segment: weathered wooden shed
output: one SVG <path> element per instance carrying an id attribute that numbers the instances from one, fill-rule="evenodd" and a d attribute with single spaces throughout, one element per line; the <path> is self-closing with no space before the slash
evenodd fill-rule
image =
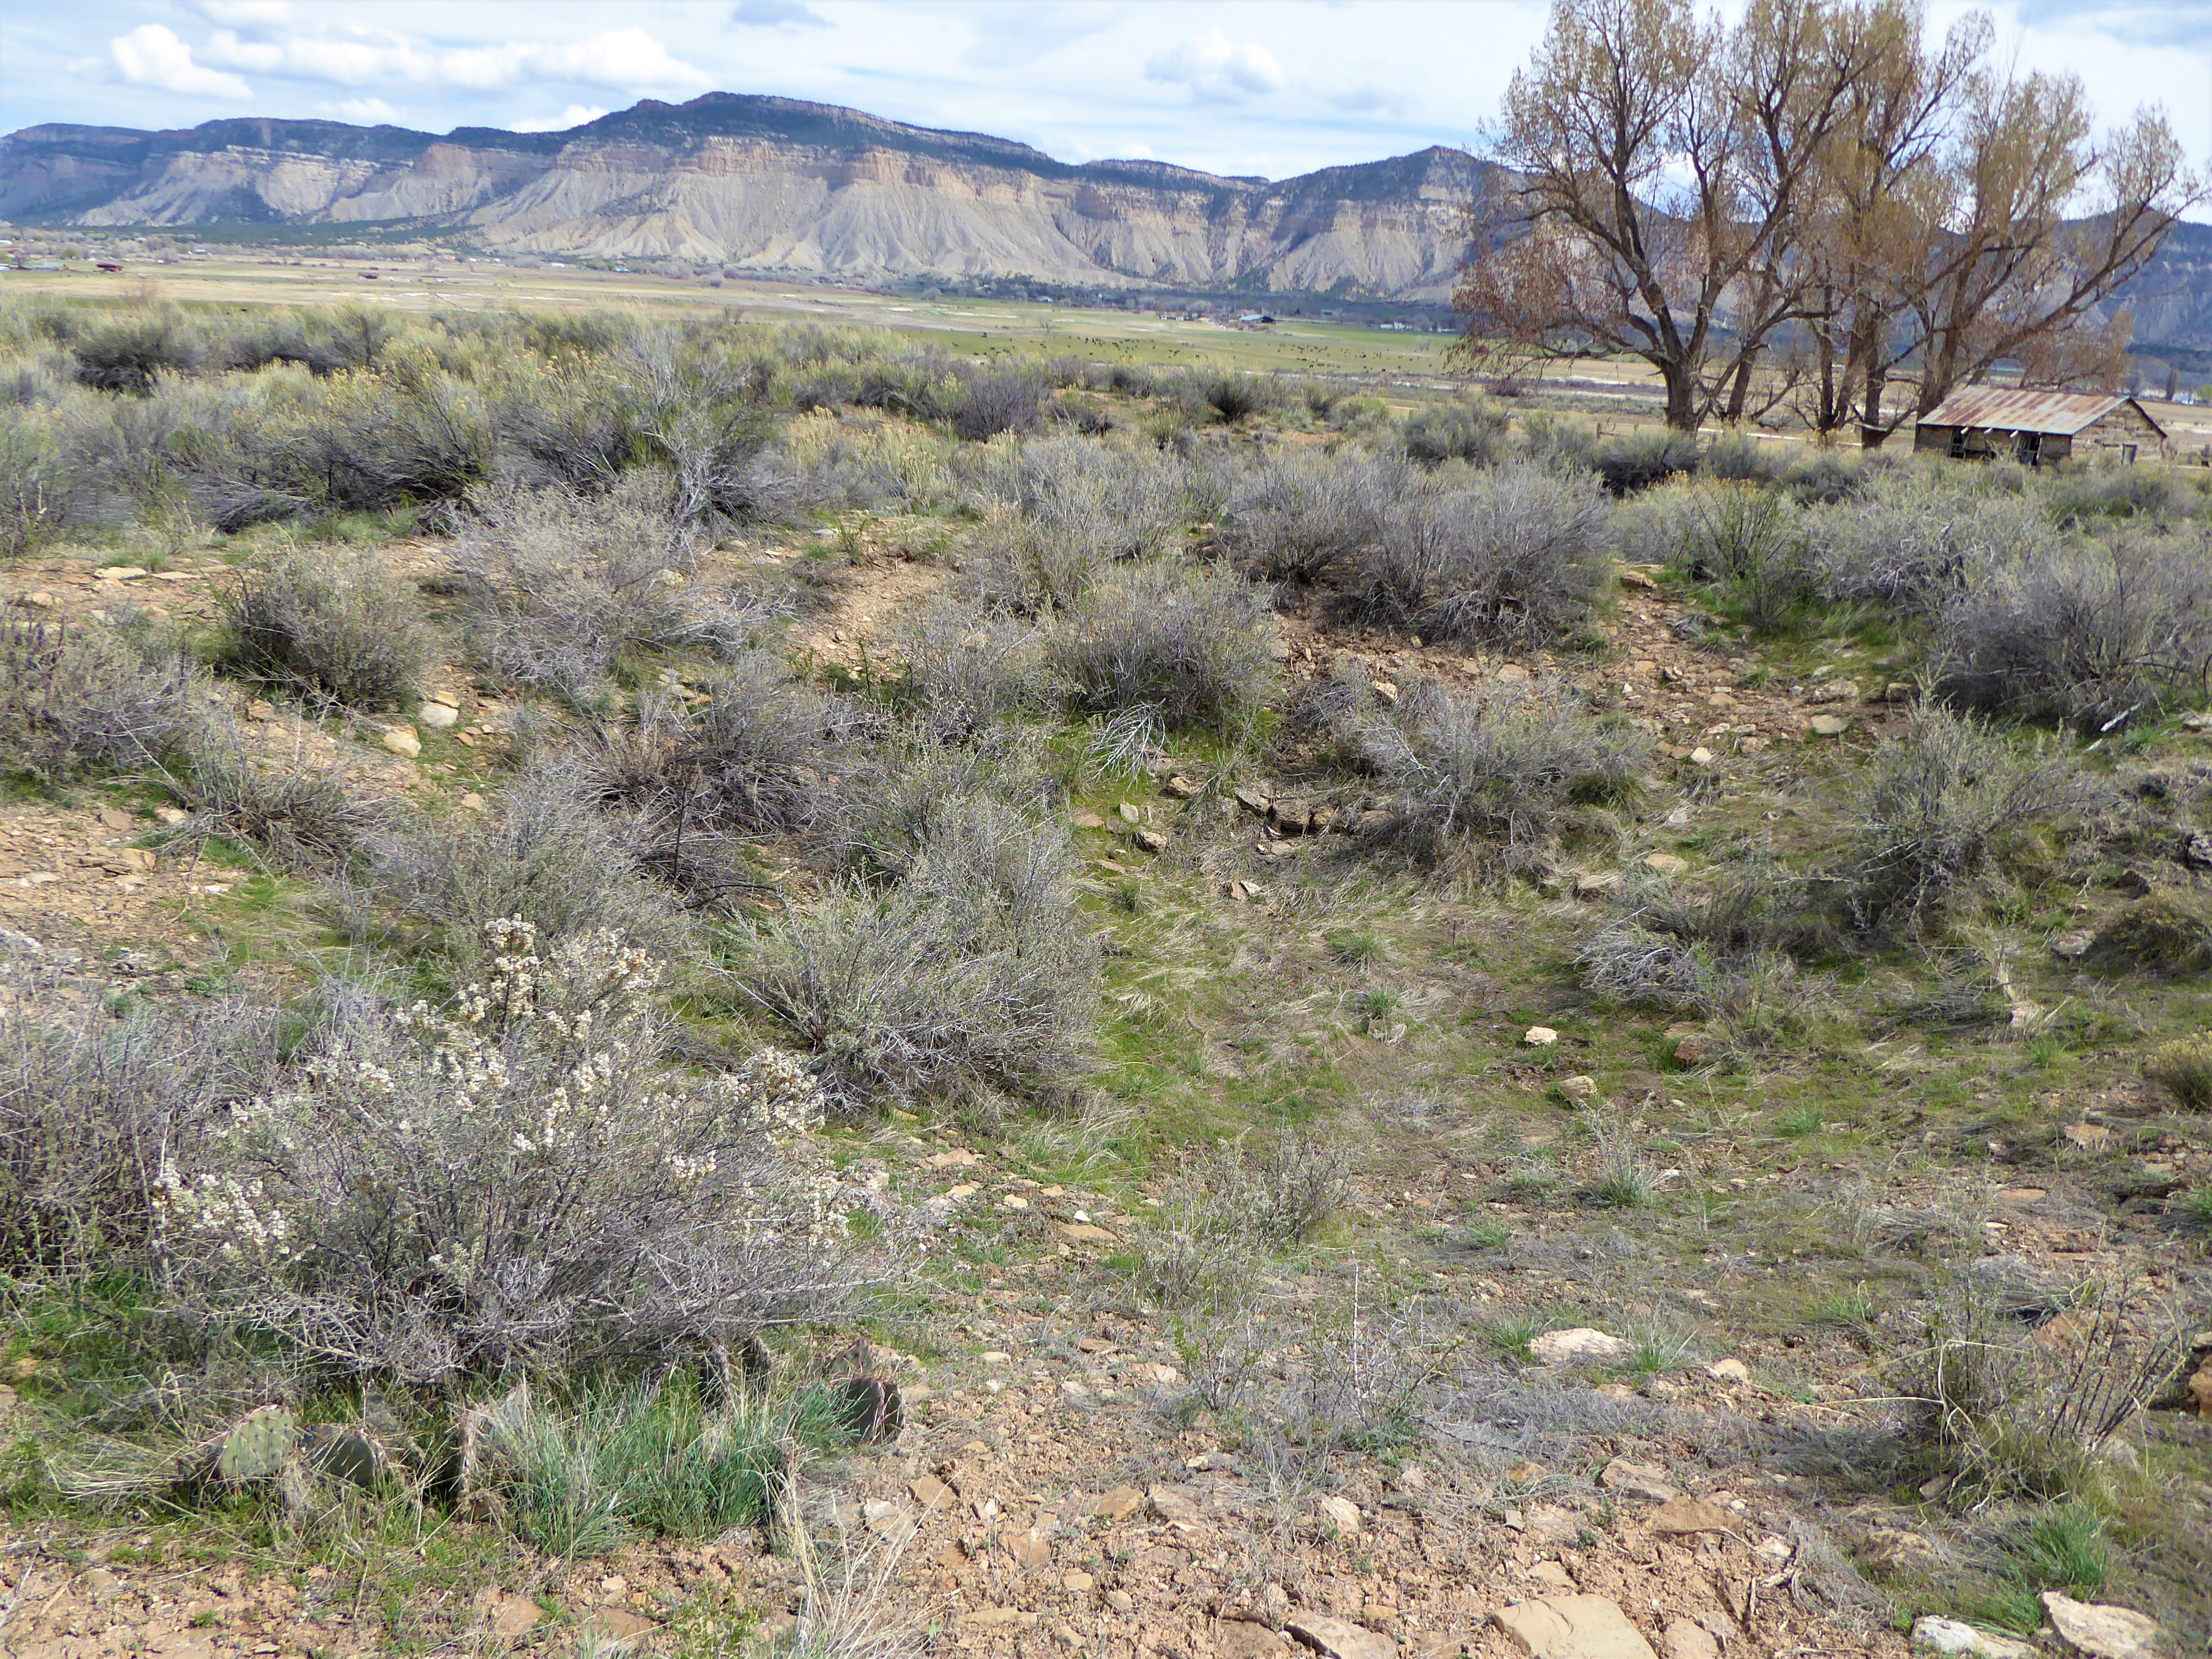
<path id="1" fill-rule="evenodd" d="M 1990 459 L 2005 455 L 2032 467 L 2072 459 L 2134 462 L 2142 452 L 2159 453 L 2166 440 L 2165 431 L 2130 397 L 1972 386 L 1954 392 L 1916 425 L 1915 452 L 1943 453 L 1960 459 Z"/>

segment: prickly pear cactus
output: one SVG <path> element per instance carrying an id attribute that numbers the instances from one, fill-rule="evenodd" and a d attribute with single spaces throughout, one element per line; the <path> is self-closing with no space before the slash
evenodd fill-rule
<path id="1" fill-rule="evenodd" d="M 279 1405 L 257 1408 L 231 1427 L 223 1439 L 217 1460 L 217 1471 L 225 1481 L 241 1482 L 276 1479 L 297 1444 L 299 1428 L 292 1411 Z"/>

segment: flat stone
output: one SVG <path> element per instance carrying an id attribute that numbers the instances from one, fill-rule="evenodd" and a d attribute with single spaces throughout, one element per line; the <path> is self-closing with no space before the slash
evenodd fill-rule
<path id="1" fill-rule="evenodd" d="M 1139 828 L 1133 831 L 1132 840 L 1139 849 L 1148 854 L 1158 854 L 1166 851 L 1170 844 L 1169 836 L 1158 831 Z"/>
<path id="2" fill-rule="evenodd" d="M 1572 878 L 1571 890 L 1577 899 L 1589 900 L 1603 896 L 1617 890 L 1623 878 L 1618 871 L 1578 872 Z"/>
<path id="3" fill-rule="evenodd" d="M 416 720 L 422 726 L 435 730 L 446 730 L 456 725 L 459 718 L 458 709 L 450 705 L 438 702 L 424 702 L 417 708 Z"/>
<path id="4" fill-rule="evenodd" d="M 1721 1659 L 1721 1649 L 1714 1635 L 1691 1619 L 1677 1618 L 1669 1622 L 1662 1633 L 1659 1645 L 1662 1659 Z"/>
<path id="5" fill-rule="evenodd" d="M 385 729 L 381 735 L 382 746 L 393 754 L 409 758 L 418 757 L 422 747 L 419 737 L 413 728 L 408 726 L 398 726 Z"/>
<path id="6" fill-rule="evenodd" d="M 1025 1629 L 1034 1627 L 1040 1620 L 1036 1613 L 1007 1607 L 983 1607 L 960 1613 L 957 1623 L 972 1628 L 990 1629 Z"/>
<path id="7" fill-rule="evenodd" d="M 1330 1659 L 1395 1659 L 1396 1644 L 1387 1637 L 1344 1620 L 1326 1615 L 1300 1612 L 1292 1613 L 1285 1621 L 1285 1630 L 1300 1643 Z"/>
<path id="8" fill-rule="evenodd" d="M 532 1600 L 491 1587 L 478 1594 L 474 1605 L 478 1614 L 487 1621 L 495 1635 L 509 1638 L 518 1638 L 533 1628 L 545 1616 L 542 1608 Z"/>
<path id="9" fill-rule="evenodd" d="M 1357 1535 L 1362 1529 L 1360 1510 L 1352 1501 L 1340 1496 L 1331 1495 L 1321 1498 L 1316 1504 L 1317 1510 L 1341 1535 L 1348 1537 Z"/>
<path id="10" fill-rule="evenodd" d="M 1492 1620 L 1529 1659 L 1657 1659 L 1654 1650 L 1615 1602 L 1605 1597 L 1579 1595 L 1539 1597 L 1492 1612 Z"/>
<path id="11" fill-rule="evenodd" d="M 2141 1613 L 2116 1606 L 2081 1602 L 2056 1591 L 2045 1590 L 2039 1597 L 2055 1632 L 2068 1646 L 2094 1659 L 2151 1659 L 2159 1652 L 2160 1631 L 2156 1622 Z"/>
<path id="12" fill-rule="evenodd" d="M 1700 745 L 1693 748 L 1686 757 L 1691 764 L 1702 768 L 1708 768 L 1713 765 L 1716 758 L 1712 751 L 1705 746 Z"/>
<path id="13" fill-rule="evenodd" d="M 1126 823 L 1133 825 L 1142 822 L 1142 811 L 1133 804 L 1124 802 L 1117 805 L 1116 811 L 1120 817 Z"/>
<path id="14" fill-rule="evenodd" d="M 1588 1074 L 1576 1074 L 1563 1079 L 1559 1085 L 1562 1092 L 1572 1100 L 1586 1101 L 1595 1097 L 1600 1093 L 1595 1079 Z"/>
<path id="15" fill-rule="evenodd" d="M 1097 1499 L 1091 1507 L 1091 1514 L 1111 1522 L 1121 1522 L 1135 1513 L 1144 1504 L 1144 1495 L 1129 1486 L 1121 1486 L 1110 1490 Z"/>
<path id="16" fill-rule="evenodd" d="M 1086 830 L 1098 830 L 1105 828 L 1106 820 L 1099 813 L 1083 809 L 1073 813 L 1070 821 L 1076 828 Z"/>
<path id="17" fill-rule="evenodd" d="M 1192 780 L 1182 775 L 1174 775 L 1165 780 L 1162 786 L 1163 793 L 1174 799 L 1186 800 L 1195 798 L 1200 792 L 1200 786 Z"/>
<path id="18" fill-rule="evenodd" d="M 619 1607 L 600 1607 L 587 1613 L 578 1622 L 579 1632 L 597 1638 L 602 1643 L 627 1645 L 655 1631 L 658 1627 L 650 1620 Z"/>
<path id="19" fill-rule="evenodd" d="M 1059 1230 L 1062 1237 L 1072 1242 L 1111 1244 L 1119 1243 L 1118 1236 L 1107 1230 L 1093 1224 L 1076 1223 L 1062 1224 Z"/>
<path id="20" fill-rule="evenodd" d="M 1844 717 L 1832 714 L 1819 714 L 1811 717 L 1808 722 L 1808 730 L 1813 735 L 1821 737 L 1833 737 L 1841 735 L 1847 728 L 1849 722 Z"/>
<path id="21" fill-rule="evenodd" d="M 1224 1620 L 1214 1645 L 1221 1659 L 1279 1659 L 1292 1651 L 1290 1642 L 1264 1625 L 1243 1620 Z"/>
<path id="22" fill-rule="evenodd" d="M 2108 1146 L 2112 1138 L 2112 1131 L 2106 1126 L 2084 1121 L 2068 1124 L 2062 1130 L 2063 1136 L 2070 1145 L 2085 1151 L 2100 1151 Z"/>
<path id="23" fill-rule="evenodd" d="M 957 1503 L 957 1496 L 949 1486 L 934 1477 L 925 1475 L 909 1484 L 909 1492 L 915 1501 L 929 1510 L 949 1509 Z"/>
<path id="24" fill-rule="evenodd" d="M 1634 1353 L 1633 1346 L 1624 1340 L 1593 1328 L 1575 1328 L 1543 1333 L 1530 1341 L 1529 1351 L 1539 1363 L 1551 1368 L 1573 1364 L 1604 1363 L 1627 1358 Z"/>
<path id="25" fill-rule="evenodd" d="M 2033 1659 L 2037 1650 L 2032 1644 L 1986 1632 L 1960 1620 L 1928 1615 L 1915 1620 L 1910 1632 L 1912 1645 L 1942 1654 L 1974 1656 L 1976 1659 Z"/>
<path id="26" fill-rule="evenodd" d="M 1615 1457 L 1602 1468 L 1598 1478 L 1600 1486 L 1626 1497 L 1665 1504 L 1680 1498 L 1679 1491 L 1667 1480 L 1667 1471 L 1661 1467 Z"/>
<path id="27" fill-rule="evenodd" d="M 1550 1047 L 1557 1044 L 1559 1033 L 1554 1029 L 1540 1025 L 1534 1025 L 1527 1029 L 1523 1036 L 1522 1042 L 1524 1045 L 1534 1047 Z"/>
<path id="28" fill-rule="evenodd" d="M 1244 786 L 1235 789 L 1234 797 L 1239 805 L 1250 811 L 1263 815 L 1268 812 L 1272 805 L 1271 796 L 1265 791 L 1252 786 Z"/>
<path id="29" fill-rule="evenodd" d="M 1644 1520 L 1650 1531 L 1668 1536 L 1683 1536 L 1705 1533 L 1731 1533 L 1737 1529 L 1735 1518 L 1729 1510 L 1705 1500 L 1680 1497 L 1663 1502 Z"/>
<path id="30" fill-rule="evenodd" d="M 1004 1540 L 1007 1553 L 1024 1569 L 1036 1570 L 1048 1565 L 1051 1559 L 1050 1541 L 1033 1530 L 1012 1534 Z"/>
<path id="31" fill-rule="evenodd" d="M 1202 1523 L 1202 1514 L 1197 1504 L 1188 1495 L 1168 1486 L 1155 1485 L 1146 1490 L 1146 1503 L 1152 1516 L 1158 1520 L 1183 1529 L 1194 1528 Z"/>
<path id="32" fill-rule="evenodd" d="M 1681 874 L 1688 869 L 1688 861 L 1680 856 L 1662 852 L 1656 852 L 1646 855 L 1642 861 L 1645 868 L 1662 876 L 1671 877 Z"/>

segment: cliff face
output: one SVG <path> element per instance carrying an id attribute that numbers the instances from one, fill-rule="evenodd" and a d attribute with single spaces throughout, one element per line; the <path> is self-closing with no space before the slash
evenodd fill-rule
<path id="1" fill-rule="evenodd" d="M 167 133 L 50 125 L 0 137 L 0 215 L 104 225 L 404 222 L 463 232 L 495 250 L 644 260 L 670 258 L 872 280 L 927 276 L 1026 276 L 1053 283 L 1245 288 L 1431 301 L 1447 298 L 1462 246 L 1460 216 L 1481 164 L 1444 149 L 1281 181 L 1221 177 L 1149 161 L 1103 161 L 1073 167 L 1009 140 L 905 126 L 848 110 L 781 99 L 712 94 L 677 107 L 651 100 L 564 133 L 536 136 L 468 128 L 445 136 L 327 123 L 234 119 Z"/>

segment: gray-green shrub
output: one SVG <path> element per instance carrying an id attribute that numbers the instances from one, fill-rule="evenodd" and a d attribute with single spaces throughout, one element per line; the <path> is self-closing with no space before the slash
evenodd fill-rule
<path id="1" fill-rule="evenodd" d="M 1157 708 L 1172 726 L 1208 725 L 1225 733 L 1249 722 L 1267 700 L 1276 678 L 1264 592 L 1234 574 L 1156 563 L 1127 565 L 1097 585 L 1046 638 L 1045 661 L 1084 711 L 1107 714 L 1141 705 Z"/>
<path id="2" fill-rule="evenodd" d="M 393 574 L 386 561 L 375 554 L 292 545 L 240 569 L 223 601 L 229 630 L 219 659 L 232 672 L 313 699 L 364 708 L 403 707 L 412 700 L 430 651 L 419 595 Z"/>

